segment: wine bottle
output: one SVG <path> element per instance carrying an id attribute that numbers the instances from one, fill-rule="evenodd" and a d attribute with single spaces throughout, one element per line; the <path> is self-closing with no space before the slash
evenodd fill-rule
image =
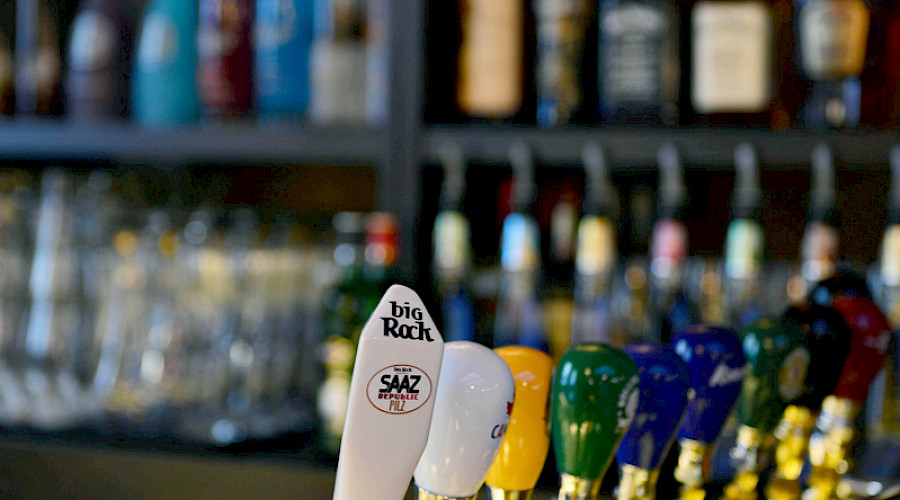
<path id="1" fill-rule="evenodd" d="M 261 118 L 297 118 L 305 115 L 309 102 L 309 82 L 310 78 L 309 57 L 312 40 L 313 0 L 257 0 L 255 23 L 255 55 L 254 89 L 256 93 L 256 101 Z"/>
<path id="2" fill-rule="evenodd" d="M 142 22 L 136 49 L 134 75 L 132 79 L 132 116 L 138 124 L 148 126 L 164 126 L 190 124 L 199 120 L 200 108 L 196 76 L 197 72 L 197 53 L 193 41 L 197 37 L 198 7 L 196 0 L 154 0 L 148 6 Z"/>
<path id="3" fill-rule="evenodd" d="M 864 68 L 870 24 L 870 10 L 865 0 L 798 0 L 796 10 L 798 57 L 803 74 L 811 82 L 801 112 L 801 121 L 805 127 L 816 130 L 843 128 L 854 128 L 859 124 L 861 104 L 861 89 L 860 76 Z"/>
<path id="4" fill-rule="evenodd" d="M 198 83 L 203 113 L 212 118 L 226 118 L 247 115 L 252 109 L 252 73 L 251 60 L 252 54 L 250 37 L 255 0 L 200 0 L 199 6 L 198 47 Z"/>
<path id="5" fill-rule="evenodd" d="M 834 275 L 839 258 L 839 239 L 838 224 L 839 214 L 835 206 L 835 175 L 832 152 L 825 144 L 815 147 L 812 156 L 812 184 L 809 208 L 809 219 L 804 231 L 801 247 L 801 273 L 806 285 L 803 296 L 819 282 Z"/>
<path id="6" fill-rule="evenodd" d="M 679 58 L 680 36 L 679 9 L 676 2 L 669 0 L 601 0 L 599 4 L 599 25 L 598 72 L 599 104 L 601 121 L 613 123 L 675 125 L 679 117 L 678 102 L 680 87 L 681 63 Z"/>
<path id="7" fill-rule="evenodd" d="M 472 117 L 497 120 L 511 118 L 522 106 L 524 97 L 525 37 L 526 6 L 524 0 L 460 0 L 461 34 L 458 62 L 457 101 L 461 112 Z"/>

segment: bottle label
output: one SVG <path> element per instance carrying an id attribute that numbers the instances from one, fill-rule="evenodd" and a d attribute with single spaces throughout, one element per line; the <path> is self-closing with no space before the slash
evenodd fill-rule
<path id="1" fill-rule="evenodd" d="M 900 224 L 890 226 L 885 232 L 883 239 L 880 265 L 881 269 L 881 279 L 884 285 L 894 287 L 900 285 Z"/>
<path id="2" fill-rule="evenodd" d="M 257 47 L 264 51 L 276 50 L 294 39 L 297 34 L 297 11 L 294 0 L 274 0 L 266 9 L 258 9 L 256 28 L 256 39 Z"/>
<path id="3" fill-rule="evenodd" d="M 462 273 L 469 265 L 470 259 L 470 227 L 468 221 L 461 213 L 453 211 L 444 211 L 437 215 L 435 222 L 433 239 L 434 243 L 434 262 L 439 274 L 448 273 Z"/>
<path id="4" fill-rule="evenodd" d="M 730 112 L 762 112 L 771 100 L 772 60 L 772 15 L 764 2 L 750 1 L 727 3 L 705 1 L 697 4 L 692 15 L 693 60 L 692 81 L 692 104 L 698 113 Z"/>
<path id="5" fill-rule="evenodd" d="M 536 222 L 532 219 L 521 214 L 513 213 L 505 219 L 502 232 L 501 251 L 501 260 L 504 269 L 508 271 L 529 271 L 538 268 L 540 261 L 539 232 Z"/>
<path id="6" fill-rule="evenodd" d="M 837 78 L 861 74 L 864 65 L 869 25 L 869 12 L 863 0 L 811 0 L 800 12 L 800 36 L 802 68 L 809 77 L 814 79 Z"/>
<path id="7" fill-rule="evenodd" d="M 604 99 L 611 102 L 658 102 L 663 82 L 663 63 L 667 54 L 672 50 L 665 45 L 668 41 L 667 13 L 660 8 L 631 2 L 605 12 L 600 22 L 600 45 L 602 53 L 599 75 Z"/>
<path id="8" fill-rule="evenodd" d="M 366 390 L 368 401 L 378 410 L 384 413 L 398 415 L 410 413 L 420 408 L 429 400 L 432 390 L 432 383 L 427 373 L 419 368 L 411 365 L 393 365 L 384 368 L 374 374 L 369 381 Z"/>
<path id="9" fill-rule="evenodd" d="M 579 224 L 577 239 L 577 247 L 576 268 L 581 275 L 595 275 L 605 273 L 611 273 L 615 262 L 616 253 L 615 244 L 615 230 L 610 220 L 604 217 L 584 217 Z"/>
<path id="10" fill-rule="evenodd" d="M 522 82 L 523 64 L 521 55 L 524 49 L 524 6 L 522 0 L 467 0 L 462 2 L 462 39 L 459 56 L 458 100 L 462 110 L 470 114 L 492 117 L 501 117 L 513 114 L 521 104 L 523 96 Z"/>
<path id="11" fill-rule="evenodd" d="M 114 28 L 111 22 L 101 13 L 94 11 L 85 11 L 75 19 L 72 29 L 70 64 L 73 70 L 81 72 L 97 71 L 108 66 L 113 62 L 115 53 L 115 43 Z"/>
<path id="12" fill-rule="evenodd" d="M 729 226 L 726 238 L 725 271 L 728 277 L 734 279 L 747 279 L 757 276 L 760 271 L 763 254 L 763 234 L 760 225 L 753 220 L 745 219 L 739 219 L 732 222 Z"/>
<path id="13" fill-rule="evenodd" d="M 147 15 L 142 29 L 138 65 L 145 69 L 159 69 L 169 65 L 175 60 L 179 45 L 178 34 L 172 19 L 160 12 L 152 12 Z"/>
<path id="14" fill-rule="evenodd" d="M 835 228 L 820 221 L 807 223 L 801 244 L 801 273 L 808 282 L 817 282 L 828 277 L 833 274 L 839 257 L 839 234 Z"/>

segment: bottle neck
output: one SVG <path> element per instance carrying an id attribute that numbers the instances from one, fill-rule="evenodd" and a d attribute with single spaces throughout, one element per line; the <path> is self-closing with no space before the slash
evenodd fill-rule
<path id="1" fill-rule="evenodd" d="M 508 490 L 492 486 L 489 486 L 490 500 L 531 500 L 532 496 L 533 490 Z"/>
<path id="2" fill-rule="evenodd" d="M 472 496 L 460 497 L 455 497 L 442 495 L 430 492 L 422 488 L 417 488 L 417 500 L 476 500 L 477 494 Z"/>
<path id="3" fill-rule="evenodd" d="M 649 470 L 626 464 L 621 467 L 621 476 L 618 493 L 618 500 L 655 500 L 656 496 L 656 486 L 659 474 L 659 470 Z"/>

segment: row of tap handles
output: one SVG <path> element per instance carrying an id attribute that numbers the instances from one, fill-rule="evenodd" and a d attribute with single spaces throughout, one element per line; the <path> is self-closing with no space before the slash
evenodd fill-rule
<path id="1" fill-rule="evenodd" d="M 855 436 L 854 422 L 866 398 L 870 383 L 886 362 L 891 336 L 888 322 L 868 293 L 863 277 L 845 269 L 814 287 L 806 304 L 789 307 L 780 318 L 757 320 L 738 331 L 698 324 L 676 333 L 668 345 L 641 342 L 619 349 L 599 342 L 571 345 L 556 366 L 546 353 L 522 346 L 487 347 L 467 341 L 443 342 L 420 299 L 412 290 L 397 285 L 388 290 L 361 334 L 340 454 L 334 500 L 400 500 L 413 477 L 419 500 L 475 500 L 485 484 L 492 500 L 529 500 L 552 444 L 560 478 L 557 500 L 596 500 L 605 473 L 615 458 L 621 470 L 616 494 L 619 500 L 647 500 L 659 497 L 703 500 L 710 452 L 731 413 L 739 425 L 731 455 L 736 461 L 734 477 L 722 494 L 730 500 L 778 499 L 817 500 L 852 497 L 854 491 L 843 478 L 851 467 L 850 448 Z M 662 460 L 677 440 L 679 462 L 673 473 L 681 489 L 656 492 Z M 412 317 L 410 328 L 428 329 L 432 336 L 403 335 L 397 325 Z M 888 497 L 896 486 L 884 483 L 878 493 Z M 764 474 L 771 454 L 775 456 L 774 472 Z M 800 476 L 806 462 L 810 473 Z"/>

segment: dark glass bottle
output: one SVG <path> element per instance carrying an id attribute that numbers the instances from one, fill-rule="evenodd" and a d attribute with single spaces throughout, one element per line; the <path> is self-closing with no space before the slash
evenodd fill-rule
<path id="1" fill-rule="evenodd" d="M 138 7 L 132 1 L 114 0 L 92 0 L 85 3 L 72 24 L 68 56 L 65 94 L 68 114 L 76 118 L 95 119 L 124 118 L 128 112 L 129 79 L 132 67 L 131 62 Z"/>
<path id="2" fill-rule="evenodd" d="M 600 0 L 599 7 L 598 30 L 599 35 L 598 64 L 599 110 L 601 121 L 613 123 L 676 125 L 678 118 L 678 103 L 680 88 L 681 62 L 679 58 L 680 35 L 679 10 L 677 3 L 671 0 Z"/>
<path id="3" fill-rule="evenodd" d="M 798 0 L 795 15 L 799 64 L 805 77 L 810 83 L 801 111 L 801 121 L 804 127 L 815 130 L 854 128 L 859 124 L 861 108 L 861 87 L 860 76 L 864 70 L 871 15 L 869 5 L 863 0 Z"/>
<path id="4" fill-rule="evenodd" d="M 63 110 L 62 95 L 61 70 L 62 66 L 59 39 L 59 10 L 55 2 L 18 2 L 16 18 L 15 75 L 16 99 L 16 112 L 25 115 L 61 115 Z"/>
<path id="5" fill-rule="evenodd" d="M 244 116 L 251 112 L 253 95 L 252 91 L 251 40 L 251 30 L 255 0 L 200 0 L 199 8 L 198 45 L 198 85 L 203 111 L 207 116 L 223 118 Z"/>
<path id="6" fill-rule="evenodd" d="M 537 98 L 537 125 L 546 127 L 571 123 L 581 108 L 583 100 L 582 79 L 582 57 L 585 47 L 585 37 L 591 17 L 591 2 L 587 0 L 537 0 L 535 12 L 537 44 L 535 81 Z"/>

